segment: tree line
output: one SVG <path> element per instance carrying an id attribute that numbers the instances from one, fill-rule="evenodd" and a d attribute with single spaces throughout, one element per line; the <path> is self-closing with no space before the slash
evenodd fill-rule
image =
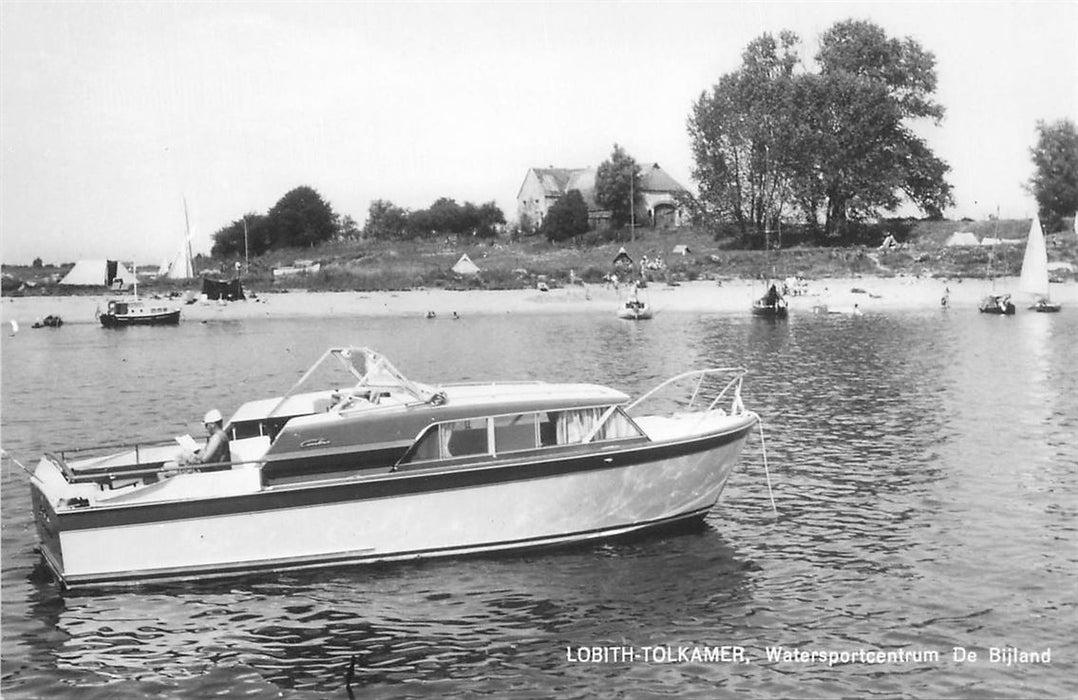
<path id="1" fill-rule="evenodd" d="M 506 222 L 503 212 L 493 201 L 480 205 L 467 202 L 462 205 L 449 198 L 439 198 L 427 209 L 409 211 L 381 198 L 371 203 L 365 225 L 361 230 L 351 216 L 339 216 L 315 189 L 308 186 L 300 186 L 288 192 L 265 214 L 250 212 L 214 233 L 211 254 L 215 257 L 237 257 L 247 254 L 257 256 L 274 249 L 311 247 L 330 241 L 362 238 L 393 240 L 454 234 L 492 238 Z"/>
<path id="2" fill-rule="evenodd" d="M 938 125 L 946 111 L 934 98 L 937 83 L 934 55 L 911 38 L 889 38 L 881 27 L 867 21 L 845 20 L 825 31 L 810 65 L 802 65 L 800 39 L 794 32 L 766 33 L 746 45 L 739 68 L 722 76 L 692 104 L 687 123 L 693 159 L 692 177 L 699 193 L 682 201 L 697 222 L 719 233 L 731 231 L 747 243 L 762 239 L 768 246 L 770 233 L 783 225 L 799 224 L 828 238 L 846 240 L 851 227 L 911 202 L 928 218 L 942 218 L 943 209 L 954 204 L 948 164 L 935 154 L 915 129 L 924 122 Z M 329 240 L 364 237 L 386 241 L 456 234 L 490 239 L 507 223 L 494 201 L 478 205 L 442 197 L 426 209 L 408 210 L 382 198 L 372 201 L 362 230 L 349 216 L 340 217 L 311 187 L 292 189 L 264 215 L 249 213 L 214 234 L 213 256 L 260 254 L 279 247 L 309 247 Z M 1037 199 L 1041 221 L 1051 231 L 1078 209 L 1078 136 L 1073 123 L 1067 120 L 1037 123 L 1038 141 L 1030 150 L 1035 172 L 1027 187 Z M 616 143 L 610 157 L 597 167 L 593 201 L 609 215 L 609 226 L 618 229 L 628 224 L 641 201 L 639 164 Z M 520 221 L 521 229 L 536 231 L 553 242 L 587 233 L 591 226 L 588 206 L 581 191 L 571 190 L 553 204 L 540 224 Z"/>

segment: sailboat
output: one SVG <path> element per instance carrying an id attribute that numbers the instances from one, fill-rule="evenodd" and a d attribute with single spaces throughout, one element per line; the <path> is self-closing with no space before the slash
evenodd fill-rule
<path id="1" fill-rule="evenodd" d="M 753 302 L 752 312 L 754 316 L 780 319 L 788 317 L 788 302 L 778 290 L 776 286 L 773 282 L 764 296 L 758 299 Z"/>
<path id="2" fill-rule="evenodd" d="M 1050 302 L 1049 294 L 1049 280 L 1047 262 L 1047 253 L 1044 235 L 1038 217 L 1033 217 L 1027 241 L 1020 275 L 1019 286 L 1022 291 L 1033 296 L 1034 302 L 1030 309 L 1039 312 L 1059 312 L 1062 304 Z"/>
<path id="3" fill-rule="evenodd" d="M 178 250 L 176 250 L 172 257 L 164 261 L 159 268 L 158 277 L 162 279 L 182 280 L 194 278 L 194 268 L 191 242 L 192 238 L 187 210 L 186 200 L 184 202 L 185 226 L 185 236 Z"/>
<path id="4" fill-rule="evenodd" d="M 1011 299 L 1011 294 L 1007 293 L 995 293 L 993 280 L 993 291 L 984 297 L 979 304 L 979 312 L 1000 315 L 1013 315 L 1015 312 L 1015 307 Z M 988 270 L 989 276 L 991 279 L 991 262 L 994 255 L 994 243 L 988 259 Z M 999 240 L 998 227 L 999 216 L 997 207 L 995 242 Z"/>

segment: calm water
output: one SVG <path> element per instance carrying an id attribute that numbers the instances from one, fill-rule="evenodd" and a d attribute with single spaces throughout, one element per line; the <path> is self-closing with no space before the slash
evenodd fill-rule
<path id="1" fill-rule="evenodd" d="M 746 365 L 745 403 L 762 414 L 778 515 L 771 514 L 758 434 L 703 531 L 563 551 L 349 569 L 62 598 L 38 567 L 26 475 L 5 457 L 2 475 L 2 688 L 4 697 L 345 697 L 344 672 L 355 655 L 357 697 L 379 697 L 1075 697 L 1078 671 L 1074 630 L 1078 621 L 1078 311 L 1001 318 L 954 310 L 851 317 L 799 315 L 779 324 L 744 317 L 666 314 L 636 325 L 605 317 L 495 316 L 447 320 L 402 319 L 264 320 L 108 331 L 89 325 L 23 331 L 2 341 L 2 436 L 4 449 L 30 465 L 45 448 L 200 431 L 199 418 L 212 405 L 230 414 L 242 399 L 285 390 L 329 345 L 355 343 L 381 349 L 406 375 L 429 381 L 535 378 L 595 381 L 637 392 L 676 372 L 703 366 Z M 779 645 L 827 653 L 918 652 L 921 660 L 885 663 L 768 661 L 765 649 Z M 1010 665 L 988 661 L 988 647 L 1051 650 L 1050 664 Z M 579 647 L 626 646 L 636 660 L 584 664 Z M 748 664 L 676 656 L 722 645 L 744 646 Z M 953 660 L 954 646 L 979 654 L 975 662 Z M 671 662 L 659 663 L 652 647 L 670 647 Z"/>

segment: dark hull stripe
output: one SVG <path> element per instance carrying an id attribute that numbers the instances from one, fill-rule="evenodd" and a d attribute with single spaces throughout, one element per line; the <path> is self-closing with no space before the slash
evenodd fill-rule
<path id="1" fill-rule="evenodd" d="M 674 458 L 719 448 L 742 440 L 755 425 L 755 420 L 750 420 L 743 426 L 732 431 L 674 443 L 649 444 L 624 449 L 565 456 L 529 462 L 500 462 L 451 470 L 405 470 L 372 478 L 344 481 L 325 482 L 319 485 L 283 486 L 250 494 L 217 498 L 158 503 L 124 505 L 67 511 L 57 514 L 58 528 L 62 532 L 158 522 L 201 518 L 348 502 L 356 502 L 554 477 L 562 475 L 627 467 Z"/>
<path id="2" fill-rule="evenodd" d="M 150 572 L 136 571 L 96 576 L 64 576 L 51 556 L 43 550 L 45 562 L 67 590 L 127 586 L 178 581 L 208 580 L 271 572 L 289 571 L 369 564 L 381 562 L 482 554 L 500 551 L 513 551 L 561 546 L 631 534 L 638 534 L 704 519 L 712 506 L 656 520 L 582 531 L 514 540 L 497 541 L 458 547 L 448 547 L 385 553 L 365 553 L 370 550 L 327 556 L 248 562 L 230 565 L 214 565 L 210 568 L 172 568 Z"/>
<path id="3" fill-rule="evenodd" d="M 172 312 L 152 315 L 141 315 L 119 316 L 112 314 L 102 314 L 99 319 L 104 327 L 119 327 L 139 325 L 178 325 L 180 318 L 180 311 L 178 310 Z"/>

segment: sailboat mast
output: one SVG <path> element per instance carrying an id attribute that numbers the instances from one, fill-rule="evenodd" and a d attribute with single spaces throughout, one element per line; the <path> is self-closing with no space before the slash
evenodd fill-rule
<path id="1" fill-rule="evenodd" d="M 185 276 L 194 276 L 192 249 L 191 246 L 191 237 L 188 211 L 185 196 L 183 200 L 185 219 L 185 268 Z"/>

